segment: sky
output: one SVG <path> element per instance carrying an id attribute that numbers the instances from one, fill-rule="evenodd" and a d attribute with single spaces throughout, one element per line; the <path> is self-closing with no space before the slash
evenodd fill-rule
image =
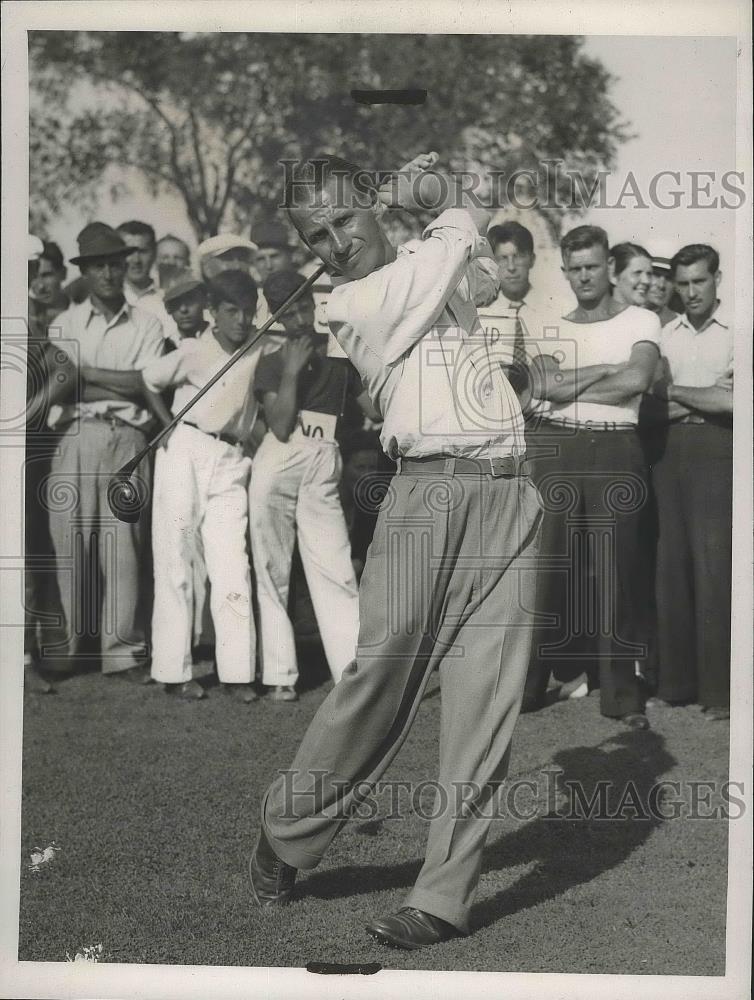
<path id="1" fill-rule="evenodd" d="M 625 196 L 620 207 L 593 208 L 580 220 L 604 226 L 612 243 L 627 240 L 637 241 L 654 253 L 671 252 L 688 242 L 710 242 L 720 250 L 725 284 L 731 283 L 735 212 L 729 208 L 689 208 L 693 192 L 689 171 L 713 171 L 717 179 L 701 183 L 710 185 L 709 194 L 699 193 L 698 200 L 702 205 L 722 196 L 735 203 L 735 197 L 721 188 L 720 176 L 736 169 L 735 142 L 736 39 L 721 37 L 655 37 L 615 35 L 587 37 L 584 52 L 601 60 L 607 70 L 617 78 L 611 97 L 637 136 L 621 147 L 616 167 L 607 182 L 607 203 L 614 207 L 630 171 L 648 208 L 637 208 L 635 198 Z M 105 183 L 98 208 L 99 217 L 115 225 L 135 216 L 153 224 L 160 236 L 169 231 L 196 245 L 179 197 L 164 193 L 157 202 L 148 194 L 135 172 L 127 177 L 132 193 L 113 202 Z M 89 219 L 72 209 L 51 227 L 50 237 L 58 241 L 67 257 L 75 252 L 75 235 Z M 651 202 L 649 188 L 652 176 L 664 170 L 681 172 L 681 184 L 667 177 L 658 184 L 656 201 L 672 204 L 671 193 L 675 187 L 684 194 L 679 208 L 661 208 Z"/>
<path id="2" fill-rule="evenodd" d="M 615 104 L 630 122 L 637 137 L 621 147 L 615 171 L 614 197 L 609 200 L 614 203 L 629 171 L 634 171 L 641 191 L 646 193 L 652 176 L 664 170 L 677 171 L 684 175 L 678 189 L 686 191 L 683 207 L 666 209 L 650 206 L 646 209 L 636 209 L 634 199 L 625 198 L 626 208 L 592 209 L 584 221 L 605 227 L 612 240 L 636 240 L 653 252 L 662 242 L 677 247 L 693 242 L 710 242 L 719 250 L 725 268 L 725 258 L 733 258 L 735 210 L 719 208 L 688 207 L 693 193 L 688 171 L 712 171 L 719 178 L 728 171 L 736 171 L 735 129 L 736 59 L 736 39 L 728 38 L 593 36 L 587 39 L 584 52 L 600 59 L 609 71 L 619 78 L 611 93 Z M 700 190 L 697 200 L 701 206 L 723 196 L 732 204 L 738 200 L 721 188 L 719 180 L 711 182 L 708 196 Z M 658 200 L 672 205 L 670 192 L 676 185 L 670 177 L 657 183 Z"/>

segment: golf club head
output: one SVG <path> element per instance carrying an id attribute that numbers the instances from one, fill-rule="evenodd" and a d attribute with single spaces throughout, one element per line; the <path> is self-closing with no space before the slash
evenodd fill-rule
<path id="1" fill-rule="evenodd" d="M 143 482 L 137 476 L 135 481 L 131 479 L 132 472 L 125 468 L 113 475 L 108 485 L 107 498 L 110 510 L 117 519 L 125 523 L 135 523 L 139 521 L 141 513 L 146 507 L 148 502 Z"/>

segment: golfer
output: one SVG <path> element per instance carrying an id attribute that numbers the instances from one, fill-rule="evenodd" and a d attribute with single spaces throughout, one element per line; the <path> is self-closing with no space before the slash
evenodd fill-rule
<path id="1" fill-rule="evenodd" d="M 488 352 L 473 300 L 492 297 L 498 271 L 485 235 L 490 216 L 452 179 L 430 171 L 437 154 L 422 154 L 377 189 L 363 170 L 334 157 L 311 161 L 308 181 L 290 180 L 286 194 L 289 215 L 305 244 L 327 265 L 334 286 L 328 307 L 329 327 L 359 373 L 371 399 L 384 418 L 380 441 L 399 469 L 383 503 L 359 588 L 360 629 L 356 656 L 313 718 L 291 768 L 279 774 L 262 799 L 260 836 L 249 865 L 254 898 L 261 907 L 290 900 L 297 869 L 315 869 L 339 829 L 388 767 L 408 734 L 433 671 L 439 669 L 442 697 L 440 771 L 424 866 L 402 909 L 367 926 L 372 937 L 392 946 L 415 949 L 470 932 L 469 919 L 496 792 L 507 771 L 510 743 L 520 706 L 530 650 L 535 561 L 542 510 L 539 495 L 525 471 L 523 422 L 517 398 L 500 365 Z M 420 242 L 394 250 L 379 223 L 385 207 L 428 208 L 435 217 Z"/>

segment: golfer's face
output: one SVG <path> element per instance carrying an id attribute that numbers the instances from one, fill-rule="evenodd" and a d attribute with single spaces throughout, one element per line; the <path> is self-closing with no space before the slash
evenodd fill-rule
<path id="1" fill-rule="evenodd" d="M 346 178 L 332 178 L 320 194 L 313 197 L 310 204 L 304 204 L 291 210 L 291 217 L 303 239 L 311 249 L 327 266 L 330 273 L 354 280 L 365 276 L 387 263 L 385 241 L 373 207 L 368 204 L 365 194 L 357 192 Z"/>

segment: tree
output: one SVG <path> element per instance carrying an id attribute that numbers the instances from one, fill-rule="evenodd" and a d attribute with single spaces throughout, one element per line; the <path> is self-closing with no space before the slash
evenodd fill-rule
<path id="1" fill-rule="evenodd" d="M 242 227 L 275 211 L 280 202 L 284 174 L 279 160 L 305 157 L 329 148 L 373 169 L 392 169 L 422 149 L 436 149 L 453 169 L 475 168 L 490 178 L 495 172 L 537 168 L 545 160 L 562 159 L 564 169 L 579 170 L 588 186 L 600 169 L 609 169 L 628 132 L 609 96 L 611 77 L 600 63 L 584 56 L 580 37 L 203 33 L 30 32 L 31 102 L 31 197 L 39 219 L 57 214 L 66 202 L 85 204 L 100 184 L 109 164 L 131 167 L 143 174 L 155 196 L 167 188 L 179 191 L 198 240 L 231 223 Z M 411 86 L 427 89 L 428 101 L 420 107 L 366 106 L 352 100 L 351 89 L 384 89 Z M 541 209 L 556 232 L 563 210 L 579 205 L 564 188 L 566 205 Z"/>

